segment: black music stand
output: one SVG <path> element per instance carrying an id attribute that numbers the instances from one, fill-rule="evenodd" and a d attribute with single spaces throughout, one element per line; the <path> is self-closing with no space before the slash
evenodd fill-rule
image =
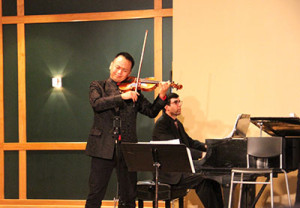
<path id="1" fill-rule="evenodd" d="M 191 156 L 189 154 L 186 146 L 182 144 L 164 144 L 142 143 L 121 143 L 121 149 L 126 163 L 129 171 L 148 171 L 155 172 L 155 207 L 158 208 L 158 180 L 159 170 L 162 172 L 195 172 Z"/>

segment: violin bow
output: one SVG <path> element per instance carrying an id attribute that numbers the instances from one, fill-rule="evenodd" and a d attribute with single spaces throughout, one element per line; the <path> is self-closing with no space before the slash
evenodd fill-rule
<path id="1" fill-rule="evenodd" d="M 139 65 L 138 74 L 136 80 L 136 87 L 135 92 L 137 92 L 139 82 L 141 69 L 142 64 L 143 60 L 144 52 L 147 38 L 148 32 L 148 30 L 146 30 L 144 39 L 143 46 L 142 50 L 141 57 Z"/>

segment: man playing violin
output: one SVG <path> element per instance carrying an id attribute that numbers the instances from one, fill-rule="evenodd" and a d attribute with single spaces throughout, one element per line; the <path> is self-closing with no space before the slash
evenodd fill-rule
<path id="1" fill-rule="evenodd" d="M 155 124 L 153 132 L 152 139 L 155 141 L 179 139 L 180 143 L 184 144 L 191 150 L 191 154 L 194 161 L 195 169 L 197 172 L 197 160 L 202 157 L 202 152 L 206 152 L 206 145 L 200 141 L 192 139 L 185 131 L 183 125 L 177 118 L 181 113 L 181 107 L 183 102 L 179 99 L 179 95 L 175 93 L 170 93 L 167 97 L 167 103 L 164 109 L 163 115 L 159 118 Z M 205 208 L 223 208 L 223 202 L 221 188 L 219 183 L 213 180 L 206 179 L 199 173 L 191 174 L 193 173 L 179 173 L 171 172 L 173 173 L 160 172 L 159 175 L 159 182 L 170 184 L 174 189 L 178 188 L 195 189 L 196 193 L 203 204 Z"/>
<path id="2" fill-rule="evenodd" d="M 91 165 L 89 183 L 90 191 L 86 201 L 85 208 L 99 208 L 105 195 L 110 177 L 114 168 L 116 168 L 119 187 L 119 207 L 126 208 L 130 208 L 135 207 L 136 190 L 137 176 L 137 172 L 128 172 L 128 170 L 120 150 L 117 145 L 122 142 L 137 142 L 136 125 L 137 113 L 139 112 L 151 118 L 156 117 L 165 104 L 166 93 L 170 85 L 168 82 L 160 83 L 160 93 L 152 104 L 139 92 L 134 91 L 120 92 L 118 85 L 128 78 L 131 73 L 134 63 L 133 57 L 127 52 L 121 52 L 115 56 L 109 67 L 110 71 L 110 77 L 102 81 L 94 81 L 90 83 L 89 98 L 94 114 L 94 121 L 87 141 L 86 154 L 91 156 Z"/>

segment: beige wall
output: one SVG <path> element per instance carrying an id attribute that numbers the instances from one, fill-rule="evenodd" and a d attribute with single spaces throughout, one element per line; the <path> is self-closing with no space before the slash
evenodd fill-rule
<path id="1" fill-rule="evenodd" d="M 183 84 L 183 90 L 178 92 L 184 101 L 181 119 L 184 123 L 189 134 L 193 137 L 203 141 L 207 138 L 222 138 L 229 134 L 236 117 L 240 113 L 248 113 L 252 116 L 288 116 L 293 112 L 300 115 L 300 1 L 296 0 L 234 0 L 230 1 L 216 0 L 174 0 L 173 27 L 174 31 L 173 46 L 173 67 L 174 81 Z M 259 135 L 258 129 L 250 124 L 249 135 Z"/>

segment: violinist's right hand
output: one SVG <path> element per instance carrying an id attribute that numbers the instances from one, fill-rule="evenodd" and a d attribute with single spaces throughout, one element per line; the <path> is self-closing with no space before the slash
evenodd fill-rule
<path id="1" fill-rule="evenodd" d="M 138 96 L 141 95 L 137 92 L 133 91 L 129 91 L 122 93 L 121 96 L 123 100 L 127 100 L 132 99 L 134 103 L 135 102 L 138 100 Z"/>

